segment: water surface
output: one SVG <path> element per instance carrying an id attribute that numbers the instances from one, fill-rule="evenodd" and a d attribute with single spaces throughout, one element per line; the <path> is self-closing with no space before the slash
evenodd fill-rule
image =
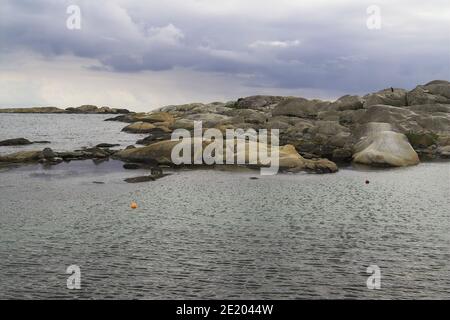
<path id="1" fill-rule="evenodd" d="M 60 165 L 49 170 L 36 165 L 0 172 L 0 195 L 1 203 L 0 226 L 0 298 L 143 298 L 148 299 L 183 298 L 246 298 L 250 299 L 343 298 L 450 298 L 450 268 L 449 165 L 444 163 L 426 163 L 412 168 L 378 171 L 343 170 L 332 175 L 290 174 L 259 177 L 257 173 L 235 173 L 206 170 L 180 171 L 158 181 L 140 184 L 126 184 L 122 179 L 143 173 L 121 170 L 121 164 L 114 161 L 96 166 L 89 161 Z M 65 268 L 73 264 L 80 265 L 82 273 L 82 289 L 76 292 L 67 290 Z M 382 270 L 382 290 L 373 291 L 366 288 L 366 267 L 377 264 Z M 138 202 L 139 208 L 135 210 L 129 208 L 131 200 Z"/>
<path id="2" fill-rule="evenodd" d="M 101 143 L 109 143 L 120 144 L 122 148 L 133 144 L 138 140 L 147 135 L 125 133 L 120 130 L 128 124 L 120 122 L 110 121 L 102 121 L 115 115 L 79 114 L 0 114 L 0 141 L 3 140 L 23 137 L 31 141 L 50 141 L 50 144 L 35 144 L 23 146 L 0 146 L 0 154 L 4 154 L 27 150 L 41 150 L 46 147 L 49 147 L 56 151 L 71 151 L 85 147 L 92 147 Z"/>

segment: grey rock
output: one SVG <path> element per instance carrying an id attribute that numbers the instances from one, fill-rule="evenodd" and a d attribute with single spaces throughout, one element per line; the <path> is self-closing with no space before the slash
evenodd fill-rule
<path id="1" fill-rule="evenodd" d="M 103 143 L 96 145 L 96 148 L 110 148 L 120 146 L 120 144 L 112 144 L 106 143 Z"/>
<path id="2" fill-rule="evenodd" d="M 279 115 L 292 116 L 304 118 L 315 118 L 319 111 L 325 110 L 330 104 L 329 102 L 318 100 L 309 100 L 302 98 L 287 98 L 281 102 L 276 106 L 272 112 L 272 115 L 276 116 Z"/>
<path id="3" fill-rule="evenodd" d="M 56 157 L 56 155 L 51 148 L 44 148 L 42 152 L 42 156 L 46 159 L 52 159 Z"/>
<path id="4" fill-rule="evenodd" d="M 24 138 L 17 138 L 13 139 L 9 139 L 1 141 L 0 142 L 0 146 L 15 146 L 28 145 L 32 144 L 32 142 Z"/>
<path id="5" fill-rule="evenodd" d="M 262 111 L 266 112 L 272 110 L 277 104 L 286 99 L 286 97 L 276 96 L 254 95 L 256 96 L 251 96 L 244 98 L 239 99 L 234 103 L 234 107 L 240 109 L 250 109 Z"/>
<path id="6" fill-rule="evenodd" d="M 363 97 L 365 101 L 364 102 L 364 109 L 374 105 L 387 105 L 391 106 L 402 107 L 407 105 L 407 99 L 406 97 L 407 91 L 403 89 L 396 88 L 392 93 L 392 89 L 385 89 L 373 94 L 369 94 Z"/>

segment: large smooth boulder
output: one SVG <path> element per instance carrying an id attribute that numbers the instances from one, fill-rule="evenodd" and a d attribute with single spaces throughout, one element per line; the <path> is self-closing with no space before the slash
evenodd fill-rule
<path id="1" fill-rule="evenodd" d="M 407 93 L 407 101 L 408 105 L 436 104 L 450 104 L 450 82 L 443 80 L 434 80 L 424 85 L 420 85 L 415 88 Z"/>
<path id="2" fill-rule="evenodd" d="M 329 107 L 337 111 L 353 110 L 362 109 L 363 107 L 364 100 L 360 97 L 355 95 L 346 95 L 341 97 L 335 101 Z"/>
<path id="3" fill-rule="evenodd" d="M 181 118 L 182 119 L 176 119 L 172 127 L 175 131 L 175 129 L 180 129 L 193 130 L 194 128 L 194 121 L 189 119 L 185 119 Z"/>
<path id="4" fill-rule="evenodd" d="M 287 169 L 293 171 L 297 171 L 304 170 L 313 172 L 318 173 L 333 173 L 338 171 L 337 165 L 333 162 L 329 160 L 325 159 L 306 159 L 301 156 L 296 150 L 294 146 L 290 145 L 284 145 L 279 148 L 279 165 L 281 169 Z"/>
<path id="5" fill-rule="evenodd" d="M 363 97 L 364 101 L 364 109 L 374 105 L 387 105 L 401 107 L 407 105 L 407 101 L 406 97 L 407 91 L 403 89 L 396 88 L 394 89 L 386 89 L 379 91 L 375 93 L 369 94 Z"/>
<path id="6" fill-rule="evenodd" d="M 137 115 L 136 118 L 139 121 L 151 123 L 165 123 L 171 125 L 174 121 L 174 117 L 170 113 L 164 112 L 154 112 L 142 115 Z"/>
<path id="7" fill-rule="evenodd" d="M 263 111 L 269 111 L 273 109 L 277 104 L 286 99 L 287 97 L 277 96 L 254 95 L 256 96 L 250 96 L 245 98 L 241 98 L 236 101 L 234 105 L 235 108 L 244 109 L 251 109 Z"/>
<path id="8" fill-rule="evenodd" d="M 354 147 L 353 162 L 374 166 L 390 166 L 399 167 L 419 164 L 419 157 L 410 144 L 406 136 L 403 134 L 391 131 L 381 131 L 370 133 L 362 138 Z"/>
<path id="9" fill-rule="evenodd" d="M 323 111 L 330 103 L 325 101 L 317 100 L 309 100 L 302 98 L 287 98 L 281 102 L 276 106 L 272 112 L 272 115 L 277 116 L 277 115 L 292 116 L 304 118 L 312 118 L 316 117 L 319 111 Z"/>
<path id="10" fill-rule="evenodd" d="M 157 127 L 156 126 L 150 123 L 143 122 L 139 121 L 141 122 L 136 122 L 129 125 L 123 128 L 122 131 L 130 133 L 148 133 L 155 129 Z"/>

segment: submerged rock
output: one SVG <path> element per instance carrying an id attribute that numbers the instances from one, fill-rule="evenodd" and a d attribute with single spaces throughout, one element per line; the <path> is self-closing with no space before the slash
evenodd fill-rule
<path id="1" fill-rule="evenodd" d="M 124 165 L 123 163 L 123 168 L 129 170 L 136 170 L 142 168 L 142 164 L 134 163 L 125 163 Z"/>
<path id="2" fill-rule="evenodd" d="M 164 177 L 169 175 L 171 174 L 163 174 L 155 175 L 151 174 L 153 175 L 141 176 L 129 178 L 124 179 L 125 182 L 130 183 L 139 183 L 151 181 L 155 181 L 156 180 Z"/>
<path id="3" fill-rule="evenodd" d="M 1 141 L 0 142 L 0 146 L 14 146 L 29 145 L 34 143 L 24 138 L 16 138 L 14 139 L 9 139 Z"/>
<path id="4" fill-rule="evenodd" d="M 96 148 L 110 148 L 120 146 L 120 144 L 112 144 L 106 143 L 103 143 L 96 145 Z"/>

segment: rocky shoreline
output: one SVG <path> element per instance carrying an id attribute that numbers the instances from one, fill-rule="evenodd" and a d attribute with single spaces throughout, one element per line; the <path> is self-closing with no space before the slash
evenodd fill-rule
<path id="1" fill-rule="evenodd" d="M 98 162 L 111 158 L 123 161 L 126 168 L 169 166 L 176 167 L 170 157 L 172 148 L 180 142 L 170 140 L 174 129 L 194 130 L 194 121 L 202 121 L 203 129 L 214 128 L 225 134 L 226 129 L 280 130 L 279 160 L 281 171 L 305 171 L 319 173 L 332 173 L 338 171 L 338 166 L 355 163 L 378 167 L 398 167 L 416 165 L 421 161 L 436 160 L 450 160 L 450 82 L 443 80 L 435 80 L 409 91 L 397 88 L 390 88 L 366 95 L 362 97 L 346 95 L 333 102 L 295 97 L 267 96 L 252 96 L 225 103 L 217 102 L 207 104 L 197 103 L 167 106 L 148 113 L 134 113 L 124 109 L 106 109 L 90 106 L 69 109 L 45 110 L 50 113 L 110 113 L 119 115 L 104 121 L 118 121 L 126 123 L 122 131 L 132 134 L 149 134 L 136 142 L 140 147 L 130 146 L 121 150 L 111 150 L 116 144 L 103 144 L 70 152 L 56 152 L 48 148 L 41 151 L 24 151 L 0 157 L 0 163 L 21 163 L 38 162 L 51 165 L 66 161 L 91 159 Z M 209 141 L 202 141 L 203 148 L 208 147 Z M 259 147 L 267 148 L 271 145 L 263 145 L 259 142 Z M 29 140 L 18 139 L 23 144 Z M 194 140 L 182 142 L 194 144 Z M 259 163 L 254 167 L 264 166 Z"/>

